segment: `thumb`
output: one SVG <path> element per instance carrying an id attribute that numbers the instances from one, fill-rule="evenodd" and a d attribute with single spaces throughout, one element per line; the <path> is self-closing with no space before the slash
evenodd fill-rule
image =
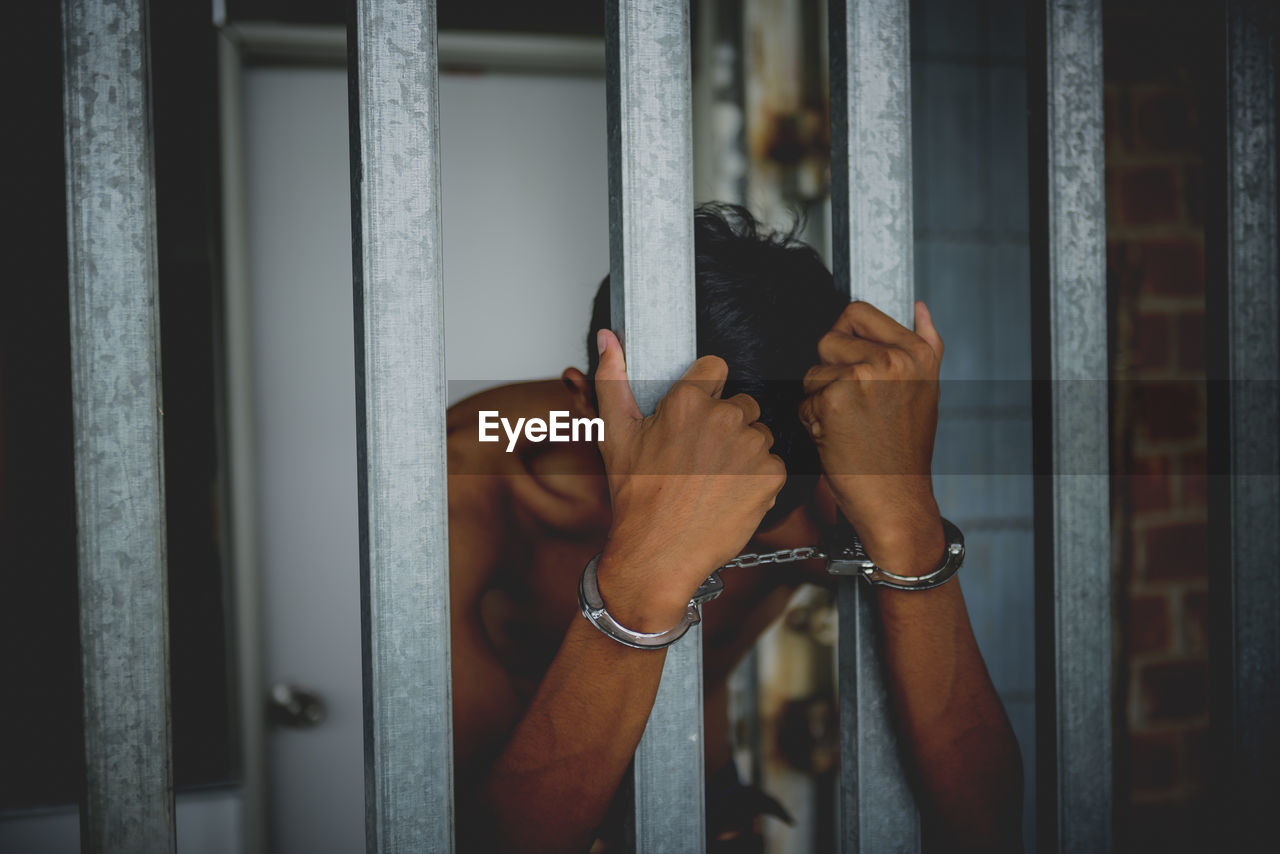
<path id="1" fill-rule="evenodd" d="M 602 329 L 597 332 L 597 348 L 600 355 L 595 377 L 595 385 L 599 414 L 604 420 L 608 432 L 627 422 L 643 420 L 643 415 L 636 402 L 627 377 L 625 360 L 620 342 L 611 330 Z"/>
<path id="2" fill-rule="evenodd" d="M 915 323 L 915 332 L 930 346 L 939 361 L 943 357 L 944 346 L 940 335 L 934 326 L 929 309 L 923 301 L 916 301 L 914 305 Z"/>

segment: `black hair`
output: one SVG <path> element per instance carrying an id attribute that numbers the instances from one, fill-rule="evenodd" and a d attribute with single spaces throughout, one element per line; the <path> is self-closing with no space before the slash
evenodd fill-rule
<path id="1" fill-rule="evenodd" d="M 765 527 L 781 519 L 811 494 L 820 470 L 817 452 L 797 412 L 804 395 L 801 382 L 806 371 L 818 362 L 817 341 L 830 329 L 848 301 L 834 289 L 833 279 L 816 250 L 795 238 L 796 227 L 786 233 L 772 231 L 758 223 L 744 207 L 720 203 L 701 204 L 694 212 L 697 355 L 718 355 L 729 365 L 723 399 L 742 392 L 754 398 L 761 408 L 760 420 L 774 433 L 773 451 L 787 464 L 788 480 L 764 522 Z M 587 339 L 588 375 L 593 378 L 600 359 L 596 346 L 596 330 L 611 327 L 609 277 L 604 278 L 596 295 Z"/>

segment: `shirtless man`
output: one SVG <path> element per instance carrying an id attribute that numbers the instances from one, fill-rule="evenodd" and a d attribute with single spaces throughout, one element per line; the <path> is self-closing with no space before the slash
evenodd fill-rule
<path id="1" fill-rule="evenodd" d="M 588 346 L 591 377 L 571 367 L 557 380 L 506 385 L 460 402 L 448 412 L 454 726 L 460 851 L 587 851 L 598 836 L 652 708 L 666 652 L 628 648 L 595 629 L 578 611 L 578 580 L 589 558 L 602 552 L 597 578 L 610 613 L 627 628 L 656 633 L 677 624 L 694 592 L 713 570 L 743 551 L 763 552 L 815 543 L 839 509 L 854 526 L 874 562 L 904 576 L 932 571 L 944 552 L 944 538 L 929 475 L 936 420 L 942 342 L 923 304 L 917 303 L 913 333 L 868 304 L 836 300 L 829 274 L 808 248 L 759 232 L 744 211 L 703 208 L 696 215 L 699 355 L 648 418 L 634 404 L 621 345 L 607 326 L 607 282 L 597 300 Z M 1008 850 L 1020 847 L 1021 767 L 1017 746 L 974 639 L 957 579 L 927 592 L 876 589 L 895 715 L 908 751 L 928 833 L 947 850 Z M 723 595 L 703 608 L 707 772 L 730 762 L 725 730 L 725 680 L 731 668 L 804 581 L 827 582 L 821 562 L 728 571 Z M 479 443 L 479 413 L 495 410 L 506 418 L 545 418 L 554 410 L 605 420 L 604 440 L 597 443 Z"/>

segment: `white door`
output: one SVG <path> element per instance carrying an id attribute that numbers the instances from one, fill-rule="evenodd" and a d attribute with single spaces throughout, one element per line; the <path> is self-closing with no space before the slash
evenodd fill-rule
<path id="1" fill-rule="evenodd" d="M 253 67 L 245 71 L 247 266 L 253 369 L 254 446 L 265 690 L 288 685 L 314 693 L 323 705 L 324 720 L 311 727 L 272 726 L 266 735 L 269 850 L 285 854 L 363 851 L 364 844 L 363 755 L 356 488 L 356 447 L 346 73 L 341 68 Z M 585 367 L 584 342 L 592 295 L 608 267 L 606 131 L 602 75 L 442 74 L 441 109 L 447 359 L 451 401 L 481 387 L 513 380 L 556 376 L 569 363 Z"/>

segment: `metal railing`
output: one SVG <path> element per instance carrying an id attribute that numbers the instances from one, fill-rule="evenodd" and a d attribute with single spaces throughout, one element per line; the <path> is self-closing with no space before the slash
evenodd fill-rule
<path id="1" fill-rule="evenodd" d="M 1037 706 L 1039 719 L 1038 837 L 1043 849 L 1077 852 L 1111 849 L 1111 659 L 1111 572 L 1109 490 L 1108 363 L 1102 78 L 1102 1 L 1053 0 L 1036 9 L 1043 14 L 1030 21 L 1029 81 L 1032 118 L 1030 131 L 1033 309 L 1033 396 L 1036 487 Z"/>
<path id="2" fill-rule="evenodd" d="M 909 0 L 861 0 L 829 4 L 832 140 L 832 263 L 836 286 L 852 298 L 867 300 L 910 329 L 913 323 L 914 292 Z M 920 850 L 919 816 L 898 744 L 882 662 L 881 641 L 873 594 L 854 577 L 841 577 L 838 590 L 841 775 L 838 819 L 843 853 Z"/>
<path id="3" fill-rule="evenodd" d="M 353 257 L 356 316 L 356 364 L 367 839 L 370 851 L 447 851 L 453 844 L 453 757 L 450 657 L 448 517 L 445 423 L 446 390 L 440 204 L 436 4 L 356 0 L 350 59 Z"/>
<path id="4" fill-rule="evenodd" d="M 84 851 L 158 852 L 175 850 L 170 726 L 168 630 L 156 230 L 146 0 L 112 3 L 67 1 L 63 7 L 64 93 L 68 240 L 85 768 L 81 832 Z"/>
<path id="5" fill-rule="evenodd" d="M 350 69 L 357 354 L 368 850 L 445 852 L 454 846 L 447 515 L 435 1 L 355 0 Z M 82 837 L 86 851 L 173 851 L 174 829 L 170 751 L 155 234 L 145 0 L 64 0 L 67 183 L 86 768 Z M 1102 159 L 1101 1 L 1046 0 L 1032 29 L 1032 142 L 1037 349 L 1037 418 L 1038 478 L 1042 844 L 1048 850 L 1099 851 L 1111 848 L 1110 586 L 1107 493 L 1106 309 Z M 1275 735 L 1277 582 L 1277 345 L 1274 45 L 1236 3 L 1229 16 L 1227 311 L 1232 380 L 1248 380 L 1260 371 L 1271 385 L 1234 384 L 1228 400 L 1232 473 L 1230 497 L 1232 779 L 1265 773 L 1247 745 Z M 613 324 L 623 335 L 642 408 L 695 358 L 688 0 L 609 0 L 607 22 Z M 908 0 L 832 0 L 831 17 L 834 264 L 838 285 L 909 323 L 913 290 Z M 850 580 L 840 590 L 843 850 L 919 850 L 919 820 L 893 734 L 870 601 Z M 695 629 L 669 655 L 654 711 L 635 758 L 632 846 L 642 852 L 703 850 L 705 830 L 700 636 Z"/>

